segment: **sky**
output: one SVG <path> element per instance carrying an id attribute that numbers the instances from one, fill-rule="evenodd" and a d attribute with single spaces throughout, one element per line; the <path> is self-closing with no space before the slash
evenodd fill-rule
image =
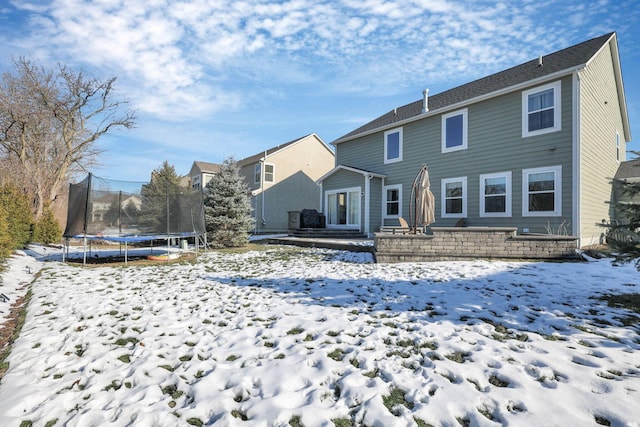
<path id="1" fill-rule="evenodd" d="M 609 305 L 602 296 L 638 293 L 640 284 L 635 264 L 613 264 L 611 257 L 583 262 L 522 262 L 487 260 L 424 263 L 372 264 L 372 254 L 271 246 L 251 252 L 207 252 L 194 263 L 119 266 L 106 264 L 83 268 L 61 261 L 61 249 L 33 246 L 12 256 L 0 278 L 9 303 L 0 302 L 0 325 L 10 304 L 29 290 L 31 295 L 26 319 L 6 361 L 10 365 L 0 384 L 0 425 L 156 426 L 161 427 L 198 425 L 274 427 L 291 426 L 492 426 L 640 426 L 639 318 L 633 311 Z M 103 259 L 112 248 L 103 247 L 91 253 Z M 82 258 L 82 252 L 71 246 L 70 256 Z M 149 253 L 148 248 L 135 248 L 129 254 Z"/>
<path id="2" fill-rule="evenodd" d="M 432 95 L 515 65 L 612 31 L 617 31 L 633 143 L 628 148 L 640 151 L 640 50 L 640 2 L 636 0 L 523 0 L 519 1 L 379 0 L 149 0 L 144 2 L 119 0 L 5 0 L 0 6 L 0 72 L 12 70 L 12 58 L 26 56 L 45 66 L 64 64 L 98 79 L 116 78 L 116 98 L 129 101 L 127 106 L 137 111 L 137 127 L 129 131 L 115 131 L 98 141 L 104 152 L 92 173 L 105 178 L 144 181 L 166 160 L 181 174 L 187 174 L 194 160 L 218 163 L 231 156 L 241 159 L 314 132 L 328 143 L 392 109 L 421 99 L 425 87 Z"/>

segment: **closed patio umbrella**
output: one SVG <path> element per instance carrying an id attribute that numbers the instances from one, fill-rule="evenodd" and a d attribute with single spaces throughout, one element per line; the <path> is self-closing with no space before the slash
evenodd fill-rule
<path id="1" fill-rule="evenodd" d="M 430 189 L 430 182 L 429 173 L 426 165 L 423 165 L 415 179 L 412 190 L 415 200 L 415 222 L 414 227 L 423 226 L 427 226 L 431 224 L 435 221 L 435 198 Z"/>

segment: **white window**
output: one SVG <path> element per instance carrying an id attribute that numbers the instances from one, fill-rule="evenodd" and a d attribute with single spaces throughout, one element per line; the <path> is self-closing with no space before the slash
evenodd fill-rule
<path id="1" fill-rule="evenodd" d="M 511 217 L 511 207 L 512 197 L 511 182 L 512 176 L 511 172 L 501 172 L 503 173 L 488 174 L 480 175 L 480 217 Z"/>
<path id="2" fill-rule="evenodd" d="M 361 190 L 359 186 L 355 188 L 326 192 L 326 222 L 328 226 L 341 227 L 352 227 L 359 226 L 360 222 L 360 204 Z"/>
<path id="3" fill-rule="evenodd" d="M 442 116 L 442 153 L 467 149 L 468 109 L 458 111 L 454 112 Z"/>
<path id="4" fill-rule="evenodd" d="M 459 177 L 457 178 L 442 179 L 441 184 L 441 191 L 442 197 L 441 216 L 444 218 L 467 218 L 467 177 Z"/>
<path id="5" fill-rule="evenodd" d="M 552 83 L 522 92 L 522 136 L 527 137 L 557 131 L 561 129 L 561 81 Z"/>
<path id="6" fill-rule="evenodd" d="M 523 198 L 522 212 L 523 216 L 561 216 L 562 212 L 561 206 L 562 196 L 561 192 L 562 174 L 562 170 L 561 166 L 553 166 L 553 167 L 529 169 L 523 170 L 523 186 L 522 190 Z"/>
<path id="7" fill-rule="evenodd" d="M 397 218 L 402 216 L 402 185 L 394 185 L 390 186 L 385 186 L 383 192 L 384 197 L 383 204 L 383 216 L 386 218 Z"/>
<path id="8" fill-rule="evenodd" d="M 403 151 L 403 133 L 402 128 L 398 128 L 384 132 L 384 164 L 402 161 Z"/>
<path id="9" fill-rule="evenodd" d="M 256 163 L 254 169 L 254 182 L 255 184 L 259 184 L 261 181 L 261 163 Z"/>
<path id="10" fill-rule="evenodd" d="M 265 164 L 265 168 L 264 177 L 265 183 L 273 183 L 275 179 L 275 166 L 272 164 Z"/>
<path id="11" fill-rule="evenodd" d="M 616 158 L 616 159 L 619 163 L 621 158 L 620 153 L 620 136 L 618 132 L 616 132 L 615 139 Z"/>

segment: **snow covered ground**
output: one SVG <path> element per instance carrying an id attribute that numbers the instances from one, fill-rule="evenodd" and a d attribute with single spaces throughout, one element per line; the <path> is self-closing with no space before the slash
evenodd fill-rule
<path id="1" fill-rule="evenodd" d="M 608 293 L 640 293 L 640 273 L 631 265 L 614 265 L 607 259 L 580 263 L 533 263 L 482 261 L 381 265 L 371 263 L 370 254 L 313 249 L 271 247 L 257 252 L 203 254 L 194 263 L 89 267 L 42 260 L 60 257 L 37 250 L 12 258 L 2 283 L 2 293 L 34 280 L 26 322 L 9 358 L 10 366 L 0 385 L 0 425 L 139 426 L 213 425 L 228 426 L 402 426 L 589 425 L 640 426 L 640 324 L 634 312 L 609 306 L 599 298 Z"/>

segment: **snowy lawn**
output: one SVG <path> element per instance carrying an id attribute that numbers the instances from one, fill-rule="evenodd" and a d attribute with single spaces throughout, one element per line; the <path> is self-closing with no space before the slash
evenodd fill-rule
<path id="1" fill-rule="evenodd" d="M 530 263 L 483 261 L 379 265 L 371 263 L 371 255 L 315 249 L 269 247 L 264 250 L 241 253 L 208 253 L 192 263 L 87 267 L 46 261 L 34 282 L 26 322 L 9 358 L 10 366 L 0 384 L 0 425 L 147 426 L 203 425 L 238 426 L 439 426 L 640 425 L 640 314 L 607 305 L 604 295 L 640 293 L 640 273 L 631 265 L 614 266 L 610 259 L 578 263 Z"/>

